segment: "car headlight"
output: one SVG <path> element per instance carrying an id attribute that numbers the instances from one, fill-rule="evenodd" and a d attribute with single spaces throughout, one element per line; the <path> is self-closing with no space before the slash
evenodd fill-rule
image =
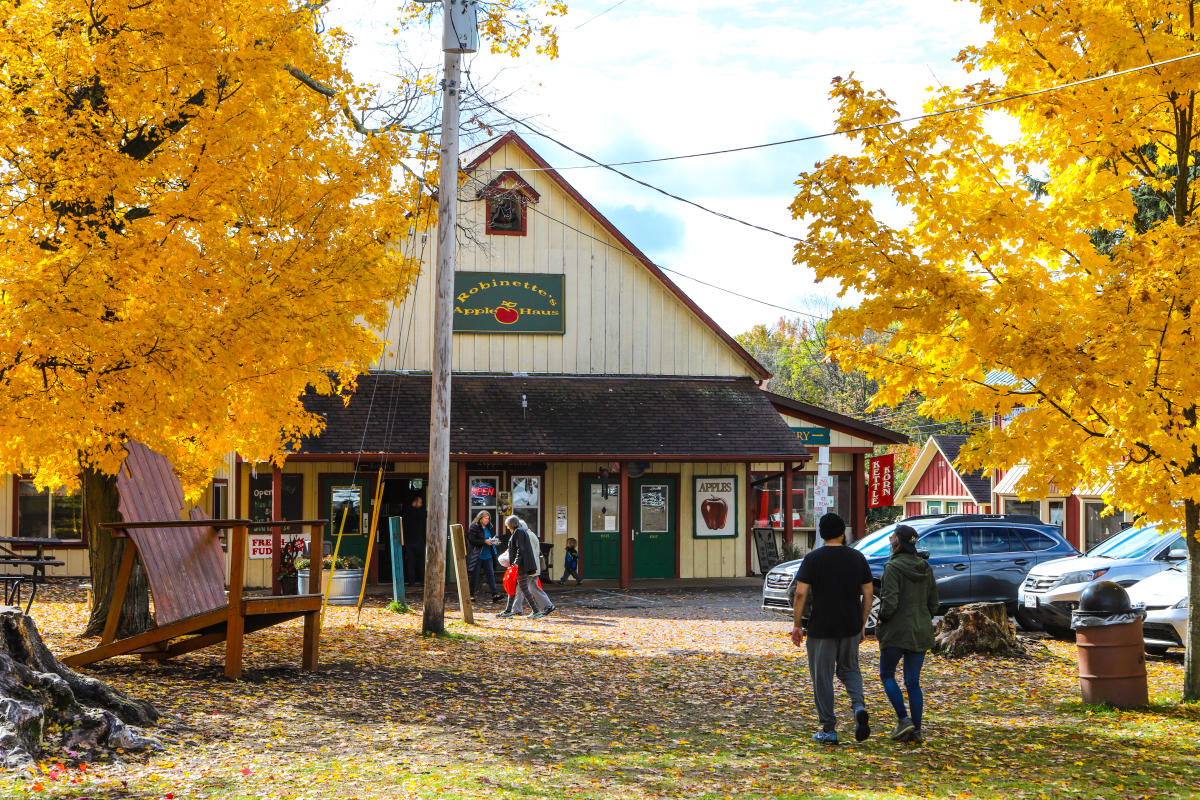
<path id="1" fill-rule="evenodd" d="M 1174 608 L 1181 609 L 1188 609 L 1188 602 L 1189 602 L 1187 597 L 1185 597 L 1176 604 L 1175 604 Z"/>
<path id="2" fill-rule="evenodd" d="M 1055 587 L 1059 586 L 1083 583 L 1088 583 L 1106 574 L 1110 570 L 1106 569 L 1076 571 L 1065 574 L 1054 584 Z"/>

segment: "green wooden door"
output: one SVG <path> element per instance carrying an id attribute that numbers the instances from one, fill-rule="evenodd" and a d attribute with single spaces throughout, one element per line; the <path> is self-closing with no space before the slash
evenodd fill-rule
<path id="1" fill-rule="evenodd" d="M 367 532 L 365 528 L 369 520 L 368 514 L 375 490 L 375 478 L 369 477 L 329 477 L 323 479 L 321 489 L 322 517 L 329 520 L 326 529 L 326 541 L 330 543 L 330 547 L 336 546 L 339 529 L 344 533 L 338 553 L 339 557 L 356 557 L 365 563 L 367 548 Z M 346 517 L 344 527 L 342 521 L 344 511 Z"/>
<path id="2" fill-rule="evenodd" d="M 603 481 L 596 479 L 588 479 L 583 482 L 584 512 L 580 570 L 583 577 L 591 579 L 618 579 L 620 567 L 620 534 L 619 529 L 620 509 L 619 484 L 616 480 Z"/>
<path id="3" fill-rule="evenodd" d="M 632 515 L 633 531 L 633 578 L 674 578 L 676 570 L 676 534 L 675 527 L 677 495 L 675 478 L 646 477 L 630 480 L 630 487 L 633 497 Z"/>

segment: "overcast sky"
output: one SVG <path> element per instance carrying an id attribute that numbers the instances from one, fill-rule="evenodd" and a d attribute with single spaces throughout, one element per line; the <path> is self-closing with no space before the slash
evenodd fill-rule
<path id="1" fill-rule="evenodd" d="M 506 107 L 564 143 L 605 163 L 703 152 L 802 137 L 833 130 L 833 108 L 827 98 L 831 78 L 855 73 L 866 85 L 884 89 L 906 115 L 919 113 L 925 89 L 937 83 L 960 85 L 966 81 L 953 58 L 963 46 L 985 38 L 975 5 L 947 0 L 802 0 L 790 3 L 767 0 L 569 0 L 570 14 L 559 22 L 560 57 L 553 61 L 533 56 L 517 59 L 480 52 L 465 62 L 475 81 L 516 93 Z M 535 149 L 658 265 L 743 294 L 801 311 L 818 311 L 837 301 L 838 286 L 816 283 L 810 269 L 792 263 L 792 242 L 706 213 L 600 169 L 573 169 L 584 161 L 528 130 L 516 129 Z M 709 208 L 795 237 L 804 233 L 789 211 L 796 175 L 844 144 L 835 138 L 740 153 L 620 168 L 645 182 Z M 327 20 L 355 36 L 351 65 L 362 79 L 383 83 L 395 69 L 394 1 L 338 0 Z M 779 318 L 785 311 L 740 299 L 672 274 L 679 286 L 733 335 Z M 404 42 L 405 57 L 428 66 L 441 64 L 440 29 Z"/>

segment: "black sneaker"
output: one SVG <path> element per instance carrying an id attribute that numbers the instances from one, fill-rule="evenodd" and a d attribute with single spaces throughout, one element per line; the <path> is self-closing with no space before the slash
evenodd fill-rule
<path id="1" fill-rule="evenodd" d="M 911 735 L 915 730 L 915 726 L 910 717 L 905 717 L 899 720 L 890 738 L 896 741 L 908 741 Z"/>
<path id="2" fill-rule="evenodd" d="M 854 720 L 855 720 L 854 733 L 855 740 L 859 742 L 866 740 L 870 736 L 869 715 L 866 707 L 860 707 L 855 711 Z"/>

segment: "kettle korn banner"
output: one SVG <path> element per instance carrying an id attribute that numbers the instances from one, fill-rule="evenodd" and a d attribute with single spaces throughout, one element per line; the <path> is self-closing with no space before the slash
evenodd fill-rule
<path id="1" fill-rule="evenodd" d="M 457 272 L 455 276 L 453 332 L 458 333 L 487 333 L 561 335 L 565 333 L 564 298 L 565 276 L 560 274 L 467 272 Z"/>
<path id="2" fill-rule="evenodd" d="M 737 537 L 737 475 L 709 476 L 694 476 L 694 538 Z"/>

